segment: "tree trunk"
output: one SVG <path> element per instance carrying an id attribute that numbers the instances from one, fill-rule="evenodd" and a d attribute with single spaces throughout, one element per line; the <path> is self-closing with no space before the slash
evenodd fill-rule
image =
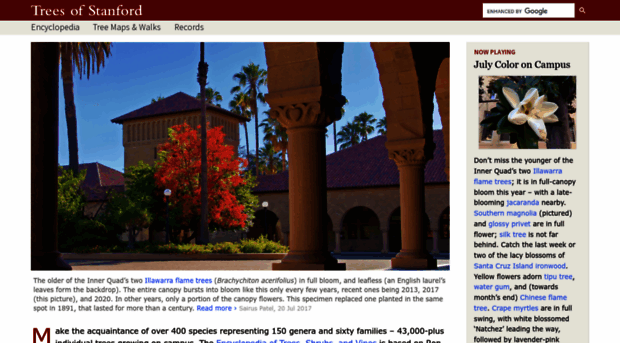
<path id="1" fill-rule="evenodd" d="M 571 149 L 570 132 L 569 121 L 568 106 L 563 98 L 558 98 L 556 102 L 558 108 L 555 113 L 559 120 L 559 122 L 551 124 L 547 124 L 548 137 L 547 146 L 548 149 Z"/>
<path id="2" fill-rule="evenodd" d="M 334 152 L 338 151 L 337 150 L 337 134 L 336 129 L 337 131 L 336 125 L 336 121 L 334 121 L 333 124 L 333 128 L 334 136 L 333 134 L 334 146 Z"/>
<path id="3" fill-rule="evenodd" d="M 257 111 L 254 111 L 255 123 L 255 142 L 256 150 L 255 154 L 256 164 L 256 174 L 258 177 L 258 157 L 259 145 L 259 141 L 258 134 L 259 136 L 258 125 L 258 115 Z"/>
<path id="4" fill-rule="evenodd" d="M 244 121 L 243 125 L 244 125 L 245 134 L 246 146 L 246 159 L 247 159 L 249 154 L 250 154 L 249 140 L 248 133 L 247 122 Z"/>
<path id="5" fill-rule="evenodd" d="M 73 70 L 71 49 L 69 44 L 63 44 L 62 59 L 61 63 L 62 65 L 61 73 L 63 81 L 63 91 L 65 103 L 65 111 L 67 127 L 69 154 L 69 166 L 75 176 L 78 175 L 79 162 L 78 157 L 77 123 L 76 114 L 76 109 L 74 99 L 74 95 Z"/>
<path id="6" fill-rule="evenodd" d="M 250 91 L 251 103 L 251 109 L 253 113 L 255 120 L 255 143 L 256 147 L 255 158 L 257 162 L 256 165 L 256 174 L 258 177 L 258 158 L 259 144 L 259 140 L 258 135 L 259 137 L 258 124 L 258 120 L 257 97 L 257 91 L 255 87 L 252 87 Z"/>
<path id="7" fill-rule="evenodd" d="M 208 189 L 208 165 L 207 156 L 208 152 L 207 147 L 207 126 L 206 103 L 206 92 L 205 88 L 207 81 L 208 66 L 204 61 L 204 42 L 200 42 L 200 60 L 198 70 L 198 82 L 200 87 L 201 97 L 201 133 L 201 164 L 200 181 L 201 189 L 200 193 L 201 199 L 201 206 L 200 219 L 196 243 L 199 244 L 209 244 L 209 230 L 208 226 L 209 222 Z"/>
<path id="8" fill-rule="evenodd" d="M 128 228 L 128 248 L 130 249 L 134 249 L 135 245 L 136 238 L 135 229 L 133 225 L 129 225 Z"/>

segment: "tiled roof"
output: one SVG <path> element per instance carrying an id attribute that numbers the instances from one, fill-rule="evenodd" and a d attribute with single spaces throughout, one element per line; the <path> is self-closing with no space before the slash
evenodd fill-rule
<path id="1" fill-rule="evenodd" d="M 114 123 L 122 124 L 124 121 L 159 116 L 167 114 L 192 111 L 201 110 L 201 102 L 194 97 L 182 92 L 179 92 L 175 94 L 133 111 L 118 117 L 111 120 Z M 211 104 L 207 104 L 207 109 L 218 112 L 241 121 L 249 121 L 249 119 L 236 114 Z"/>
<path id="2" fill-rule="evenodd" d="M 87 201 L 100 201 L 105 199 L 107 193 L 110 189 L 114 189 L 116 191 L 124 191 L 124 178 L 123 173 L 112 168 L 106 166 L 96 162 L 94 163 L 79 164 L 79 171 L 86 170 L 86 175 L 82 187 L 87 197 Z M 68 166 L 62 166 L 63 169 L 68 169 Z"/>
<path id="3" fill-rule="evenodd" d="M 327 189 L 376 187 L 385 186 L 399 186 L 399 173 L 395 162 L 388 158 L 388 152 L 385 146 L 387 136 L 378 136 L 364 142 L 331 154 L 326 157 Z M 448 183 L 444 170 L 445 166 L 445 156 L 443 134 L 441 130 L 434 130 L 433 137 L 436 147 L 434 154 L 434 159 L 428 162 L 425 169 L 425 184 Z M 288 191 L 288 171 L 273 175 L 263 175 L 258 177 L 258 186 L 253 190 L 258 193 L 279 192 Z"/>

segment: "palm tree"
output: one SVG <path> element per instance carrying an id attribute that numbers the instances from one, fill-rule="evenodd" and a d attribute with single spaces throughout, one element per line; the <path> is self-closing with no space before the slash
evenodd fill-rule
<path id="1" fill-rule="evenodd" d="M 249 96 L 245 93 L 240 91 L 235 94 L 234 99 L 229 102 L 229 106 L 232 112 L 238 114 L 245 118 L 251 118 L 252 114 L 249 108 Z M 243 123 L 245 132 L 246 148 L 246 157 L 250 154 L 249 141 L 247 123 L 244 119 Z"/>
<path id="2" fill-rule="evenodd" d="M 160 95 L 161 96 L 159 96 L 156 98 L 152 98 L 151 103 L 152 104 L 157 102 L 158 101 L 165 99 L 165 98 Z"/>
<path id="3" fill-rule="evenodd" d="M 220 107 L 218 103 L 222 101 L 223 99 L 219 91 L 214 90 L 212 87 L 208 87 L 206 88 L 205 89 L 205 98 L 207 103 Z M 198 93 L 196 97 L 199 101 L 200 99 L 200 93 Z"/>
<path id="4" fill-rule="evenodd" d="M 73 88 L 74 88 L 73 76 L 76 70 L 81 79 L 85 72 L 89 80 L 91 71 L 98 73 L 101 67 L 105 67 L 105 59 L 110 56 L 111 43 L 92 43 L 66 42 L 59 43 L 60 51 L 61 75 L 63 82 L 63 91 L 65 102 L 65 112 L 67 124 L 69 153 L 69 165 L 74 174 L 77 175 L 79 163 L 78 156 L 77 124 L 76 111 Z"/>
<path id="5" fill-rule="evenodd" d="M 271 175 L 275 174 L 282 169 L 282 160 L 280 154 L 282 153 L 275 151 L 273 144 L 269 143 L 265 143 L 264 147 L 260 149 L 258 155 L 259 157 L 257 166 L 264 174 Z"/>
<path id="6" fill-rule="evenodd" d="M 264 137 L 264 142 L 265 144 L 269 142 L 272 144 L 276 152 L 281 152 L 282 162 L 282 169 L 285 170 L 287 165 L 286 156 L 288 148 L 288 136 L 285 128 L 275 119 L 268 117 L 262 120 L 260 125 L 263 129 Z M 263 112 L 268 115 L 269 110 Z"/>
<path id="7" fill-rule="evenodd" d="M 260 87 L 267 84 L 267 71 L 259 67 L 261 66 L 251 62 L 246 66 L 242 66 L 242 71 L 233 75 L 233 80 L 238 82 L 238 86 L 233 87 L 231 90 L 231 95 L 242 90 L 248 94 L 250 107 L 255 120 L 255 135 L 256 151 L 258 152 L 259 147 L 258 128 L 258 108 L 257 101 L 265 102 L 263 95 L 260 90 Z M 258 176 L 258 165 L 256 171 Z"/>
<path id="8" fill-rule="evenodd" d="M 334 152 L 338 151 L 337 146 L 337 134 L 336 121 L 334 121 L 333 124 L 333 129 L 334 135 L 333 133 L 334 145 Z M 341 109 L 341 118 L 344 117 L 345 111 L 344 106 L 345 106 L 350 103 L 348 99 L 345 99 L 345 103 Z"/>
<path id="9" fill-rule="evenodd" d="M 387 124 L 386 117 L 384 117 L 378 121 L 377 125 L 378 133 L 382 135 L 385 135 L 387 132 Z"/>
<path id="10" fill-rule="evenodd" d="M 341 150 L 352 146 L 356 144 L 360 143 L 360 133 L 361 129 L 356 122 L 350 122 L 343 126 L 338 133 L 338 137 L 337 141 L 340 145 Z"/>
<path id="11" fill-rule="evenodd" d="M 360 129 L 360 133 L 362 136 L 362 141 L 366 141 L 368 137 L 368 134 L 372 134 L 376 128 L 372 125 L 377 121 L 372 114 L 368 114 L 367 112 L 363 112 L 358 115 L 354 117 L 354 120 L 358 125 Z"/>

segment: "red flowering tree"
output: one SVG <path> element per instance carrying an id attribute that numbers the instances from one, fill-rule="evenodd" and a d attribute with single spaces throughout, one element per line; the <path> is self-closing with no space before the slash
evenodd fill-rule
<path id="1" fill-rule="evenodd" d="M 184 214 L 180 224 L 193 230 L 200 213 L 200 194 L 201 146 L 197 131 L 191 128 L 187 123 L 171 127 L 168 141 L 158 147 L 159 152 L 155 180 L 158 187 L 171 189 L 172 193 L 170 197 L 171 205 Z M 246 186 L 247 179 L 241 176 L 241 169 L 247 165 L 247 161 L 235 156 L 232 146 L 223 145 L 224 135 L 219 126 L 208 130 L 207 139 L 207 146 L 209 206 L 209 223 L 211 228 L 226 229 L 242 228 L 246 227 L 247 211 L 244 205 L 239 202 L 237 195 L 238 189 Z"/>

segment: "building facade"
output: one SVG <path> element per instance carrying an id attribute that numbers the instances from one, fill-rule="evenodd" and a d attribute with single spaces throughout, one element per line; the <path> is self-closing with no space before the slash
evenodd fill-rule
<path id="1" fill-rule="evenodd" d="M 378 136 L 349 148 L 327 155 L 327 208 L 328 248 L 330 252 L 379 252 L 384 253 L 401 251 L 401 244 L 400 186 L 397 165 L 387 156 L 385 144 L 386 136 Z M 449 253 L 450 225 L 449 182 L 445 173 L 445 159 L 443 135 L 441 131 L 434 131 L 434 140 L 437 148 L 434 159 L 427 163 L 424 176 L 425 182 L 424 192 L 425 202 L 425 225 L 428 251 Z M 248 237 L 253 238 L 266 235 L 271 239 L 288 244 L 290 229 L 289 215 L 290 209 L 288 186 L 288 171 L 279 174 L 258 176 L 258 185 L 254 191 L 259 197 L 259 204 L 266 203 L 267 207 L 258 209 L 255 214 L 255 226 L 249 229 Z"/>
<path id="2" fill-rule="evenodd" d="M 137 165 L 140 160 L 151 165 L 157 158 L 157 147 L 168 139 L 168 129 L 173 126 L 185 123 L 196 129 L 200 123 L 201 103 L 198 99 L 182 92 L 173 95 L 123 115 L 112 120 L 113 123 L 121 124 L 123 128 L 124 163 L 125 167 Z M 239 144 L 239 125 L 248 119 L 216 106 L 207 103 L 207 119 L 211 127 L 221 127 L 225 135 L 224 143 L 233 147 L 237 153 Z"/>

